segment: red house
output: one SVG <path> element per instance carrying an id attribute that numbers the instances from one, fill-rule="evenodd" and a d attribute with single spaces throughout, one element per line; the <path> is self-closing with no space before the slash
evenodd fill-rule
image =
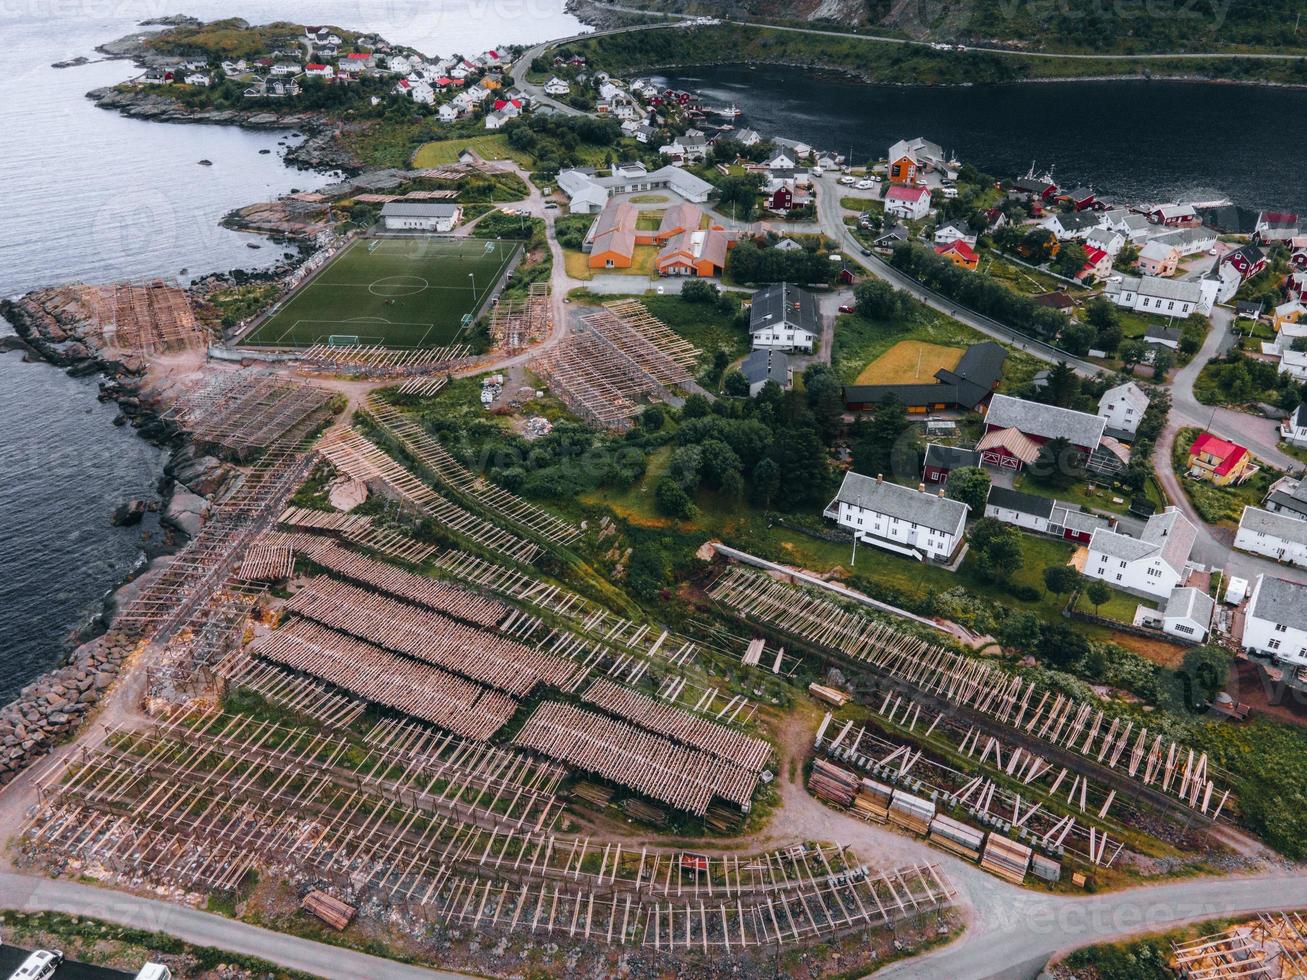
<path id="1" fill-rule="evenodd" d="M 1229 264 L 1239 272 L 1242 279 L 1246 281 L 1261 272 L 1267 266 L 1267 261 L 1264 251 L 1255 245 L 1246 245 L 1229 253 L 1223 261 Z"/>
<path id="2" fill-rule="evenodd" d="M 1043 444 L 1057 438 L 1066 439 L 1073 453 L 1083 458 L 1092 454 L 1100 446 L 1106 421 L 1101 417 L 1054 406 L 1031 402 L 1001 394 L 994 394 L 985 416 L 985 433 L 976 446 L 985 464 L 1005 469 L 1017 470 L 1035 461 Z"/>

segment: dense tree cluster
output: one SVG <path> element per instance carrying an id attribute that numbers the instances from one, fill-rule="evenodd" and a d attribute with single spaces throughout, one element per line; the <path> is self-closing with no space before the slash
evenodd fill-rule
<path id="1" fill-rule="evenodd" d="M 957 266 L 951 261 L 936 254 L 933 250 L 919 244 L 903 242 L 895 247 L 891 260 L 893 265 L 928 287 L 978 312 L 991 317 L 1028 336 L 1044 339 L 1054 339 L 1068 322 L 1062 313 L 1038 305 L 1031 299 L 1007 288 L 991 277 L 974 274 Z"/>
<path id="2" fill-rule="evenodd" d="M 754 242 L 745 240 L 729 252 L 726 270 L 739 282 L 761 284 L 784 282 L 803 284 L 821 284 L 831 282 L 841 267 L 825 254 L 811 249 L 782 250 L 770 245 L 760 246 Z"/>
<path id="3" fill-rule="evenodd" d="M 825 365 L 813 365 L 805 373 L 805 390 L 783 392 L 773 383 L 766 384 L 755 398 L 724 398 L 712 403 L 699 394 L 687 397 L 673 442 L 676 446 L 666 471 L 655 486 L 655 502 L 660 512 L 680 519 L 692 515 L 694 495 L 702 488 L 718 492 L 728 500 L 748 500 L 757 508 L 808 510 L 827 504 L 835 482 L 827 457 L 826 443 L 837 426 L 840 407 L 838 383 Z"/>

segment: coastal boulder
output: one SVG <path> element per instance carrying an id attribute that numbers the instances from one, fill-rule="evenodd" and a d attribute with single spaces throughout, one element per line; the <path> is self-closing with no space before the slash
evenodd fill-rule
<path id="1" fill-rule="evenodd" d="M 162 518 L 163 522 L 192 537 L 198 534 L 204 522 L 209 506 L 205 498 L 185 490 L 179 490 L 174 493 Z"/>

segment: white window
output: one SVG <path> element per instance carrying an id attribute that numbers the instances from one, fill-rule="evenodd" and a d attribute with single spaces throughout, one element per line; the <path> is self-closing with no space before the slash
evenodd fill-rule
<path id="1" fill-rule="evenodd" d="M 1280 649 L 1281 641 L 1277 639 L 1272 639 L 1267 642 L 1268 649 L 1275 650 Z"/>
<path id="2" fill-rule="evenodd" d="M 1276 624 L 1274 628 L 1275 632 L 1287 632 L 1287 626 L 1283 624 Z"/>

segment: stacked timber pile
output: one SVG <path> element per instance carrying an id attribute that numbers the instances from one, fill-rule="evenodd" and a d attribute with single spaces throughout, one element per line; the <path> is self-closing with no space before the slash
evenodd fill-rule
<path id="1" fill-rule="evenodd" d="M 596 807 L 601 808 L 608 806 L 613 796 L 613 789 L 602 785 L 585 781 L 578 781 L 572 789 L 573 796 L 578 798 Z"/>
<path id="2" fill-rule="evenodd" d="M 935 815 L 935 805 L 932 801 L 913 796 L 900 790 L 896 790 L 891 801 L 888 813 L 889 822 L 901 828 L 922 836 L 927 834 L 931 821 Z"/>
<path id="3" fill-rule="evenodd" d="M 665 737 L 601 715 L 558 702 L 546 702 L 539 705 L 513 740 L 514 744 L 598 776 L 674 808 L 703 816 L 713 798 L 720 798 L 748 810 L 759 776 L 724 760 L 678 744 Z"/>
<path id="4" fill-rule="evenodd" d="M 864 777 L 860 782 L 854 802 L 854 809 L 859 816 L 881 823 L 886 823 L 893 792 L 892 786 Z"/>
<path id="5" fill-rule="evenodd" d="M 809 686 L 809 692 L 818 699 L 837 707 L 842 707 L 849 701 L 849 697 L 845 692 L 813 682 Z"/>
<path id="6" fill-rule="evenodd" d="M 605 679 L 599 679 L 582 695 L 582 699 L 617 717 L 691 747 L 726 760 L 752 772 L 760 772 L 771 754 L 771 746 L 765 741 L 692 714 L 678 707 L 666 704 Z"/>
<path id="7" fill-rule="evenodd" d="M 930 841 L 951 852 L 972 860 L 979 860 L 985 832 L 945 816 L 939 815 L 930 824 L 929 837 Z"/>
<path id="8" fill-rule="evenodd" d="M 981 863 L 983 869 L 1015 884 L 1022 884 L 1031 860 L 1031 848 L 991 832 L 988 838 Z"/>
<path id="9" fill-rule="evenodd" d="M 1061 874 L 1061 864 L 1057 861 L 1039 854 L 1032 854 L 1030 872 L 1038 878 L 1050 882 L 1056 882 L 1060 880 Z"/>
<path id="10" fill-rule="evenodd" d="M 336 930 L 343 930 L 350 924 L 357 912 L 356 908 L 322 891 L 314 890 L 307 893 L 301 901 L 301 908 L 314 915 Z"/>
<path id="11" fill-rule="evenodd" d="M 629 797 L 622 801 L 621 808 L 631 818 L 655 827 L 664 827 L 667 823 L 667 813 L 663 809 L 643 802 L 637 798 Z"/>
<path id="12" fill-rule="evenodd" d="M 820 759 L 814 760 L 808 784 L 808 791 L 818 798 L 846 807 L 853 805 L 858 787 L 858 777 L 853 773 Z"/>

